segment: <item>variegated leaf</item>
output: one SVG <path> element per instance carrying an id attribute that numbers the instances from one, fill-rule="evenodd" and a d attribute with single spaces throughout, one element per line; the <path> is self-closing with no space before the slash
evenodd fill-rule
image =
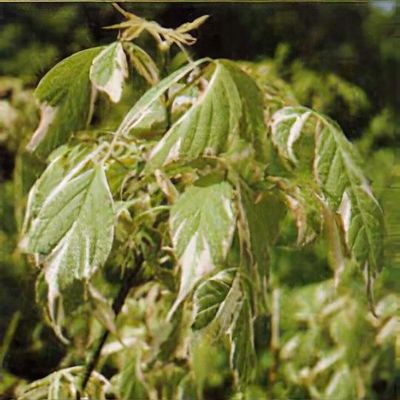
<path id="1" fill-rule="evenodd" d="M 95 88 L 108 94 L 109 97 L 112 102 L 118 103 L 122 95 L 123 83 L 128 75 L 128 67 L 125 53 L 122 45 L 120 42 L 116 42 L 109 45 L 105 48 L 94 58 L 90 71 L 90 78 Z"/>
<path id="2" fill-rule="evenodd" d="M 79 382 L 85 369 L 81 366 L 77 366 L 61 369 L 39 380 L 34 381 L 28 385 L 17 388 L 17 400 L 50 400 L 71 399 L 76 398 L 79 386 Z M 110 385 L 109 381 L 100 373 L 93 371 L 83 394 L 86 397 L 101 400 L 106 400 L 106 392 Z"/>
<path id="3" fill-rule="evenodd" d="M 248 298 L 244 297 L 236 319 L 232 325 L 230 335 L 231 346 L 230 355 L 230 361 L 231 367 L 235 372 L 236 378 L 240 385 L 244 385 L 250 381 L 251 381 L 254 376 L 256 361 L 256 356 L 254 338 L 253 317 L 250 302 Z"/>
<path id="4" fill-rule="evenodd" d="M 259 157 L 263 157 L 264 149 L 264 129 L 261 93 L 252 79 L 231 62 L 217 59 L 214 63 L 214 69 L 205 89 L 199 95 L 192 105 L 171 127 L 160 142 L 154 148 L 150 154 L 146 169 L 149 172 L 173 162 L 180 160 L 190 161 L 202 156 L 214 156 L 228 149 L 241 138 L 253 145 Z"/>
<path id="5" fill-rule="evenodd" d="M 338 213 L 345 236 L 346 242 L 351 254 L 361 267 L 365 268 L 370 278 L 381 266 L 382 252 L 383 217 L 381 208 L 371 191 L 370 187 L 362 171 L 359 157 L 355 149 L 345 136 L 337 124 L 320 114 L 303 107 L 285 107 L 274 114 L 271 127 L 272 139 L 278 151 L 283 158 L 289 160 L 296 166 L 301 157 L 296 151 L 296 143 L 303 137 L 312 138 L 314 145 L 313 174 L 316 181 L 322 190 L 324 198 L 334 212 Z"/>
<path id="6" fill-rule="evenodd" d="M 79 170 L 73 170 L 63 178 L 50 190 L 48 186 L 43 184 L 37 186 L 35 195 L 36 201 L 32 220 L 24 241 L 24 246 L 26 251 L 40 256 L 44 267 L 45 277 L 48 287 L 48 296 L 50 316 L 54 321 L 54 313 L 55 299 L 76 280 L 80 281 L 89 279 L 98 267 L 105 263 L 112 246 L 113 238 L 113 225 L 114 221 L 113 202 L 104 171 L 103 166 L 97 166 L 79 174 Z M 55 164 L 48 167 L 54 170 Z M 45 191 L 38 193 L 41 188 Z"/>
<path id="7" fill-rule="evenodd" d="M 38 127 L 34 133 L 27 147 L 28 151 L 35 151 L 42 156 L 47 156 L 53 149 L 67 141 L 72 133 L 85 127 L 89 120 L 92 106 L 93 95 L 92 86 L 89 77 L 89 71 L 93 60 L 101 51 L 103 47 L 97 47 L 84 50 L 74 54 L 60 62 L 45 75 L 40 82 L 35 92 L 35 94 L 41 105 L 41 119 Z"/>
<path id="8" fill-rule="evenodd" d="M 221 271 L 204 282 L 197 288 L 194 294 L 194 321 L 192 327 L 195 331 L 203 328 L 210 324 L 221 312 L 226 304 L 230 291 L 236 291 L 236 297 L 240 297 L 241 295 L 239 288 L 234 284 L 234 280 L 236 272 L 235 270 L 230 269 Z M 231 317 L 235 310 L 231 310 Z"/>
<path id="9" fill-rule="evenodd" d="M 233 188 L 226 182 L 220 182 L 203 186 L 191 186 L 185 191 L 171 209 L 170 222 L 171 235 L 175 253 L 181 267 L 181 283 L 179 292 L 173 310 L 179 305 L 199 280 L 224 262 L 231 244 L 235 228 L 236 214 L 232 204 L 233 194 Z"/>
<path id="10" fill-rule="evenodd" d="M 207 59 L 200 59 L 179 69 L 165 78 L 145 93 L 137 102 L 126 115 L 118 128 L 117 133 L 119 135 L 126 136 L 143 122 L 152 112 L 155 103 L 160 101 L 160 99 L 169 88 L 189 74 L 194 70 L 207 61 Z"/>

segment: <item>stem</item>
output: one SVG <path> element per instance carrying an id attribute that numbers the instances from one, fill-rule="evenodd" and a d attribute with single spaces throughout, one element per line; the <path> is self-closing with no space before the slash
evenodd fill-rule
<path id="1" fill-rule="evenodd" d="M 116 297 L 113 302 L 112 307 L 116 317 L 117 317 L 123 306 L 131 288 L 132 288 L 133 284 L 143 262 L 143 258 L 141 254 L 136 259 L 134 268 L 126 270 L 123 277 L 122 285 Z M 109 335 L 110 331 L 105 328 L 97 340 L 92 352 L 89 355 L 84 374 L 77 395 L 77 400 L 81 400 L 81 394 L 83 394 L 90 379 L 92 373 L 96 367 L 100 357 L 102 349 Z"/>
<path id="2" fill-rule="evenodd" d="M 280 289 L 274 288 L 272 294 L 271 327 L 271 340 L 270 347 L 273 358 L 273 363 L 271 368 L 269 372 L 269 379 L 270 383 L 276 382 L 277 377 L 277 373 L 279 361 L 279 341 L 280 331 L 279 327 L 280 323 Z"/>

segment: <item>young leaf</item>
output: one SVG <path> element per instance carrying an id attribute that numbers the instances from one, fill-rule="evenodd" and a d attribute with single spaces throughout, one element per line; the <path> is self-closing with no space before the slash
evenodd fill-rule
<path id="1" fill-rule="evenodd" d="M 151 172 L 158 168 L 178 160 L 190 161 L 204 155 L 214 156 L 228 149 L 240 137 L 253 144 L 258 151 L 262 148 L 263 124 L 262 101 L 261 94 L 253 80 L 230 62 L 221 60 L 216 60 L 214 70 L 205 90 L 194 103 L 172 126 L 162 139 L 151 152 L 146 167 L 147 172 Z"/>
<path id="2" fill-rule="evenodd" d="M 26 238 L 26 247 L 29 252 L 46 256 L 44 260 L 45 276 L 48 287 L 48 295 L 50 314 L 52 314 L 56 297 L 76 280 L 89 279 L 96 269 L 105 262 L 111 249 L 113 238 L 113 202 L 102 166 L 97 166 L 75 177 L 68 175 L 63 179 L 49 193 L 32 222 Z"/>
<path id="3" fill-rule="evenodd" d="M 231 244 L 235 227 L 236 213 L 232 205 L 233 189 L 226 181 L 205 186 L 190 186 L 181 196 L 171 209 L 170 226 L 173 246 L 181 267 L 181 283 L 179 292 L 173 310 L 179 305 L 194 286 L 202 277 L 209 273 L 224 262 Z"/>
<path id="4" fill-rule="evenodd" d="M 125 53 L 122 44 L 119 42 L 115 42 L 103 49 L 94 59 L 90 71 L 90 78 L 95 88 L 108 94 L 112 102 L 118 103 L 121 97 L 124 79 L 128 76 L 128 67 Z"/>
<path id="5" fill-rule="evenodd" d="M 89 77 L 89 72 L 93 59 L 101 52 L 102 46 L 81 51 L 67 58 L 59 63 L 48 72 L 41 80 L 35 92 L 35 94 L 41 105 L 42 114 L 40 123 L 37 129 L 34 133 L 27 147 L 28 151 L 35 151 L 40 155 L 45 157 L 56 147 L 66 142 L 72 133 L 80 129 L 84 128 L 90 118 L 91 103 L 93 94 L 91 84 Z"/>
<path id="6" fill-rule="evenodd" d="M 312 137 L 314 142 L 314 151 L 313 170 L 314 178 L 321 188 L 325 199 L 333 210 L 338 213 L 345 236 L 346 243 L 353 257 L 361 267 L 365 268 L 369 277 L 379 270 L 382 257 L 382 246 L 383 220 L 382 211 L 377 201 L 373 195 L 361 168 L 361 163 L 356 152 L 337 124 L 318 113 L 303 107 L 287 107 L 274 114 L 272 124 L 272 139 L 281 156 L 297 165 L 298 161 L 294 146 L 299 139 L 305 136 Z"/>

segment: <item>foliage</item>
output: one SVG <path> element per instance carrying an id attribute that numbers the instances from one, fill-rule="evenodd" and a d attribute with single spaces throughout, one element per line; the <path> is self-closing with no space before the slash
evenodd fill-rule
<path id="1" fill-rule="evenodd" d="M 378 300 L 374 304 L 372 283 L 382 268 L 383 213 L 362 170 L 362 160 L 339 126 L 320 112 L 300 106 L 296 97 L 303 90 L 287 84 L 276 73 L 265 73 L 265 65 L 206 58 L 167 68 L 157 64 L 146 51 L 131 42 L 146 30 L 155 38 L 162 59 L 196 40 L 188 32 L 205 21 L 204 17 L 170 30 L 121 10 L 128 20 L 113 27 L 124 29 L 118 41 L 106 46 L 80 51 L 54 66 L 40 82 L 34 94 L 43 108 L 39 126 L 27 148 L 47 166 L 29 192 L 20 247 L 39 268 L 35 294 L 48 322 L 68 350 L 57 371 L 16 391 L 19 398 L 75 398 L 77 393 L 90 398 L 208 398 L 214 389 L 221 396 L 265 397 L 360 398 L 373 395 L 377 378 L 391 383 L 394 375 L 394 347 L 397 294 L 387 293 L 378 286 Z M 285 280 L 284 261 L 288 251 L 294 252 L 298 271 L 305 263 L 327 275 L 317 283 L 294 289 Z M 361 91 L 357 100 L 346 97 L 353 87 L 330 76 L 348 103 L 366 102 Z M 114 103 L 109 115 L 99 115 L 109 100 Z M 139 96 L 131 91 L 141 91 L 145 81 L 151 87 Z M 319 258 L 312 264 L 309 259 L 310 248 Z M 368 301 L 361 285 L 365 271 Z M 217 353 L 217 360 L 208 360 L 207 353 Z M 372 345 L 358 352 L 366 340 Z M 335 282 L 330 277 L 329 267 L 334 270 Z M 20 163 L 26 166 L 26 153 Z"/>

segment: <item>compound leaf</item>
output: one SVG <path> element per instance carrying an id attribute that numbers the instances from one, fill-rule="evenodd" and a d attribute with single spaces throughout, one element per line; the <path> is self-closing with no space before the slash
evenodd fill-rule
<path id="1" fill-rule="evenodd" d="M 324 198 L 332 210 L 338 214 L 348 248 L 351 254 L 358 264 L 368 272 L 368 276 L 373 275 L 380 267 L 382 252 L 383 217 L 381 208 L 376 200 L 362 171 L 359 157 L 351 143 L 347 139 L 337 124 L 320 114 L 304 107 L 286 107 L 276 112 L 273 117 L 272 124 L 272 139 L 280 155 L 291 162 L 296 166 L 299 160 L 294 148 L 297 141 L 306 136 L 314 141 L 313 172 L 314 178 L 322 190 Z"/>

